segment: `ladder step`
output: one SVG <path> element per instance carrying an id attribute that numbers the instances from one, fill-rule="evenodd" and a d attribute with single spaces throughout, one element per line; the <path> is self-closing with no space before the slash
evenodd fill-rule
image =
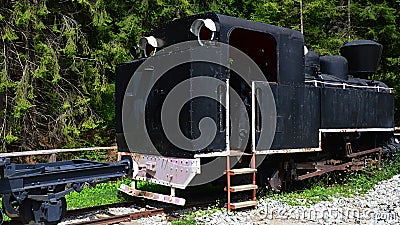
<path id="1" fill-rule="evenodd" d="M 247 185 L 243 185 L 231 186 L 230 189 L 231 192 L 236 192 L 249 190 L 253 190 L 258 188 L 258 186 L 257 185 L 249 184 L 245 184 Z M 227 190 L 226 186 L 224 190 L 227 191 Z"/>
<path id="2" fill-rule="evenodd" d="M 250 207 L 255 206 L 257 205 L 257 201 L 246 201 L 242 202 L 232 203 L 229 205 L 231 205 L 231 209 L 236 209 Z"/>
<path id="3" fill-rule="evenodd" d="M 238 169 L 231 169 L 230 171 L 232 176 L 233 175 L 244 174 L 248 174 L 257 172 L 257 169 L 249 168 L 242 168 Z"/>

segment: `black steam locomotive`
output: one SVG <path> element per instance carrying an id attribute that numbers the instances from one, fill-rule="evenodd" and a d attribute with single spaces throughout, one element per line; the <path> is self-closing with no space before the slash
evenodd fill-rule
<path id="1" fill-rule="evenodd" d="M 121 161 L 114 163 L 102 163 L 83 160 L 78 160 L 30 165 L 18 165 L 0 157 L 0 194 L 2 198 L 2 210 L 10 217 L 27 223 L 46 224 L 57 224 L 66 213 L 65 195 L 73 191 L 80 191 L 85 183 L 93 184 L 128 175 L 137 180 L 143 180 L 171 187 L 171 194 L 153 193 L 136 189 L 134 180 L 132 186 L 121 185 L 120 190 L 131 195 L 181 205 L 185 204 L 185 199 L 176 195 L 176 189 L 223 180 L 225 173 L 228 196 L 227 208 L 232 209 L 256 205 L 256 190 L 260 184 L 276 190 L 293 181 L 302 180 L 336 170 L 357 170 L 379 161 L 383 151 L 396 151 L 398 142 L 394 137 L 394 103 L 392 91 L 382 82 L 365 79 L 377 70 L 383 46 L 370 40 L 353 41 L 340 47 L 341 56 L 321 56 L 304 48 L 304 36 L 298 31 L 212 13 L 206 13 L 172 21 L 165 25 L 146 34 L 139 42 L 140 52 L 134 48 L 131 53 L 136 59 L 118 66 L 116 72 L 116 137 Z M 253 197 L 250 201 L 231 203 L 231 192 L 251 191 Z M 0 211 L 0 225 L 4 216 Z"/>
<path id="2" fill-rule="evenodd" d="M 206 13 L 172 21 L 148 33 L 140 41 L 139 46 L 143 56 L 118 66 L 116 74 L 116 122 L 117 142 L 121 155 L 130 155 L 138 165 L 137 180 L 144 180 L 172 187 L 170 195 L 147 193 L 125 185 L 121 190 L 134 195 L 183 205 L 185 200 L 175 196 L 175 189 L 207 182 L 214 179 L 210 174 L 222 172 L 228 175 L 228 191 L 255 190 L 255 168 L 258 167 L 258 180 L 279 191 L 288 180 L 301 180 L 335 170 L 359 169 L 364 165 L 360 158 L 370 154 L 378 154 L 396 148 L 393 136 L 394 126 L 394 103 L 392 91 L 384 83 L 366 78 L 377 71 L 383 46 L 371 40 L 357 40 L 346 44 L 340 48 L 341 55 L 320 56 L 304 47 L 304 37 L 299 31 L 212 13 Z M 186 94 L 192 98 L 184 103 L 178 112 L 178 131 L 172 135 L 165 129 L 162 114 L 169 95 L 178 86 L 189 79 Z M 195 140 L 206 134 L 201 126 L 203 117 L 212 118 L 216 127 L 211 131 L 213 138 L 206 146 L 188 145 L 182 148 L 169 139 L 180 132 L 189 140 Z M 219 62 L 202 61 L 195 54 L 222 44 L 228 45 L 244 53 L 258 68 L 253 69 L 247 62 L 238 61 L 233 50 L 218 50 L 208 56 Z M 227 86 L 206 85 L 202 88 L 214 88 L 212 96 L 193 95 L 197 84 L 207 78 L 216 79 Z M 253 185 L 230 187 L 230 175 L 248 173 L 253 174 Z M 229 100 L 234 98 L 234 92 L 241 99 L 245 115 Z M 183 61 L 165 71 L 164 64 L 174 59 Z M 142 129 L 146 131 L 150 144 L 142 138 L 135 138 Z M 215 160 L 221 160 L 217 167 L 210 169 L 208 165 Z M 194 45 L 181 47 L 180 44 L 194 41 Z M 247 75 L 238 74 L 241 68 Z M 247 203 L 233 207 L 254 205 Z M 273 111 L 265 111 L 269 107 L 274 107 Z M 137 56 L 136 48 L 132 53 Z M 146 89 L 146 95 L 141 94 Z M 261 71 L 261 76 L 256 75 Z"/>

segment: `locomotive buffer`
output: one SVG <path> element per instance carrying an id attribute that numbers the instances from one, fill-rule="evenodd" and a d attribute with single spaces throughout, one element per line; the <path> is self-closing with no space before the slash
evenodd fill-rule
<path id="1" fill-rule="evenodd" d="M 19 164 L 11 163 L 9 159 L 0 158 L 0 195 L 2 195 L 2 209 L 6 215 L 12 219 L 19 220 L 27 224 L 39 224 L 44 225 L 57 224 L 65 215 L 67 208 L 65 196 L 73 191 L 80 192 L 86 183 L 91 185 L 91 186 L 128 175 L 132 175 L 132 161 L 128 159 L 124 159 L 120 161 L 107 163 L 79 159 L 66 161 L 37 164 Z M 0 209 L 0 225 L 3 221 L 3 213 Z"/>

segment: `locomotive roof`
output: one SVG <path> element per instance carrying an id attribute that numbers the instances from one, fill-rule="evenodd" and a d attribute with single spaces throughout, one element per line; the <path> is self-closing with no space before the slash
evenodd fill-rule
<path id="1" fill-rule="evenodd" d="M 241 28 L 254 31 L 271 34 L 279 43 L 279 39 L 296 39 L 304 42 L 303 35 L 299 31 L 273 25 L 238 18 L 215 13 L 216 12 L 209 12 L 207 13 L 194 15 L 187 17 L 173 20 L 149 32 L 147 32 L 145 36 L 153 35 L 153 36 L 164 39 L 169 39 L 171 40 L 166 40 L 168 45 L 174 44 L 183 41 L 194 40 L 195 36 L 190 31 L 191 24 L 197 19 L 212 19 L 219 26 L 218 37 L 219 41 L 226 43 L 229 43 L 229 37 L 231 32 L 236 28 Z"/>
<path id="2" fill-rule="evenodd" d="M 216 30 L 214 40 L 227 44 L 250 43 L 249 45 L 258 46 L 265 49 L 269 44 L 269 54 L 274 56 L 275 60 L 267 64 L 276 66 L 271 66 L 272 72 L 276 78 L 280 83 L 304 83 L 304 36 L 298 31 L 287 28 L 261 23 L 219 14 L 212 12 L 207 13 L 195 15 L 171 21 L 147 33 L 146 37 L 152 36 L 163 43 L 159 48 L 161 48 L 187 41 L 198 40 L 198 37 L 191 32 L 192 24 L 198 19 L 211 19 L 214 23 Z M 260 34 L 265 34 L 265 36 L 260 37 Z M 242 50 L 240 47 L 237 48 Z"/>

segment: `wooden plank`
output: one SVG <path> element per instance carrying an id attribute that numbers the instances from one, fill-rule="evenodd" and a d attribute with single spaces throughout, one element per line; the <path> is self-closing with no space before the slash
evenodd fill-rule
<path id="1" fill-rule="evenodd" d="M 114 146 L 110 147 L 97 147 L 85 148 L 65 149 L 54 149 L 46 150 L 28 151 L 20 152 L 4 153 L 0 153 L 0 158 L 15 157 L 25 156 L 42 155 L 48 155 L 60 153 L 71 152 L 91 151 L 98 150 L 113 150 L 117 149 L 117 146 Z"/>
<path id="2" fill-rule="evenodd" d="M 229 171 L 231 174 L 232 175 L 244 174 L 248 174 L 252 173 L 257 172 L 257 169 L 247 168 L 241 168 L 239 169 L 232 169 Z"/>
<path id="3" fill-rule="evenodd" d="M 243 202 L 231 203 L 231 208 L 233 209 L 237 209 L 242 208 L 255 206 L 257 205 L 257 201 L 245 201 Z"/>
<path id="4" fill-rule="evenodd" d="M 230 189 L 231 192 L 236 192 L 249 190 L 253 190 L 258 188 L 258 186 L 257 185 L 249 184 L 245 184 L 247 185 L 243 185 L 231 186 Z M 223 189 L 226 191 L 227 191 L 227 188 Z"/>

